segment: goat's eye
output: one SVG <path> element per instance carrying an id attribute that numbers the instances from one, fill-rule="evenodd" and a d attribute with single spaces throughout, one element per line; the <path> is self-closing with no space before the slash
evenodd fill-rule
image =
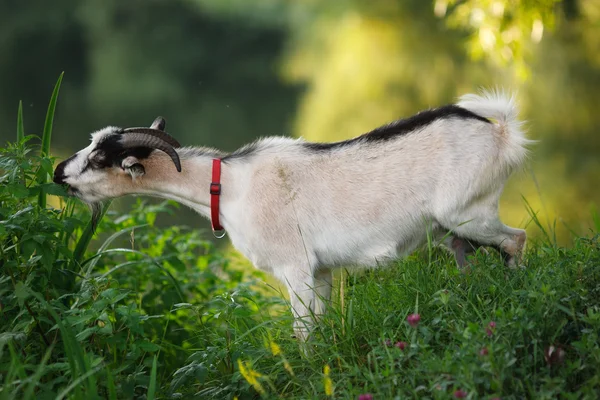
<path id="1" fill-rule="evenodd" d="M 105 166 L 106 166 L 106 156 L 105 152 L 99 150 L 92 153 L 89 158 L 89 161 L 93 167 L 97 168 L 101 168 Z"/>

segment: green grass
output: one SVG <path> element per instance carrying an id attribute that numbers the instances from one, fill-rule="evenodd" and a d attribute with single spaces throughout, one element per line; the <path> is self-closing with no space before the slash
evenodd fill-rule
<path id="1" fill-rule="evenodd" d="M 330 366 L 334 398 L 357 398 L 360 394 L 371 393 L 376 398 L 449 398 L 460 389 L 473 398 L 596 398 L 600 393 L 600 251 L 600 241 L 597 235 L 594 239 L 577 239 L 572 249 L 549 247 L 541 243 L 534 245 L 525 257 L 525 269 L 509 270 L 502 265 L 498 254 L 478 255 L 469 274 L 458 273 L 453 261 L 443 253 L 435 254 L 430 264 L 428 254 L 419 254 L 386 269 L 350 275 L 346 283 L 345 310 L 335 304 L 321 321 L 310 342 L 308 356 L 304 357 L 296 341 L 289 338 L 289 320 L 287 316 L 273 319 L 261 313 L 257 317 L 262 325 L 248 329 L 231 316 L 224 322 L 231 326 L 230 337 L 224 338 L 211 331 L 199 330 L 204 344 L 191 356 L 192 364 L 203 372 L 199 387 L 183 393 L 225 398 L 234 394 L 241 398 L 252 398 L 253 389 L 241 390 L 235 385 L 242 379 L 235 368 L 223 372 L 221 365 L 236 365 L 235 359 L 240 358 L 259 374 L 257 381 L 266 398 L 325 398 L 324 365 Z M 416 311 L 422 318 L 417 328 L 410 327 L 405 318 Z M 566 357 L 546 360 L 544 355 L 552 345 Z M 264 343 L 273 340 L 281 351 L 276 356 Z M 404 350 L 397 348 L 395 343 L 406 342 Z M 292 374 L 285 367 L 286 361 L 291 366 Z"/>
<path id="2" fill-rule="evenodd" d="M 155 222 L 175 211 L 175 203 L 150 204 L 138 201 L 132 209 L 119 212 L 107 210 L 93 238 L 87 208 L 67 197 L 61 188 L 39 179 L 55 161 L 46 153 L 37 151 L 36 137 L 24 136 L 22 113 L 18 115 L 17 142 L 0 149 L 0 399 L 57 399 L 204 398 L 225 399 L 288 398 L 354 398 L 371 393 L 375 399 L 408 398 L 449 399 L 461 394 L 473 398 L 598 398 L 600 394 L 600 225 L 597 211 L 591 215 L 597 230 L 574 240 L 570 248 L 560 248 L 531 211 L 533 226 L 540 239 L 530 241 L 521 269 L 507 269 L 496 252 L 475 254 L 468 273 L 459 273 L 449 254 L 430 246 L 383 269 L 337 274 L 333 299 L 326 314 L 320 320 L 306 346 L 291 338 L 291 315 L 281 294 L 263 282 L 264 276 L 256 271 L 230 267 L 228 258 L 206 240 L 211 234 L 184 227 L 158 228 Z M 58 209 L 39 205 L 40 195 L 58 195 L 63 205 Z M 416 312 L 421 318 L 417 327 L 410 326 L 405 318 Z"/>

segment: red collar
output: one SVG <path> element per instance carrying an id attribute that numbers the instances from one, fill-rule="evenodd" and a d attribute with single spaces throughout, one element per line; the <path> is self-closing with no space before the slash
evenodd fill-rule
<path id="1" fill-rule="evenodd" d="M 219 203 L 221 191 L 221 185 L 220 181 L 221 175 L 221 159 L 212 159 L 212 181 L 210 185 L 210 199 L 211 217 L 211 221 L 213 232 L 218 231 L 224 231 L 224 228 L 220 225 L 219 216 Z"/>

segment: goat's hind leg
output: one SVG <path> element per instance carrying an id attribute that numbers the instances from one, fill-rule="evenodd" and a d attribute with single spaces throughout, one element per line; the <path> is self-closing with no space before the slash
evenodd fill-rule
<path id="1" fill-rule="evenodd" d="M 475 252 L 480 248 L 487 253 L 483 247 L 486 245 L 471 240 L 448 234 L 448 237 L 444 240 L 444 244 L 453 252 L 458 267 L 461 271 L 468 265 L 467 256 Z M 498 246 L 493 245 L 489 245 L 497 250 L 503 258 L 505 264 L 508 264 L 510 256 Z"/>
<path id="2" fill-rule="evenodd" d="M 468 263 L 466 258 L 467 254 L 472 252 L 468 241 L 457 236 L 451 235 L 450 234 L 444 239 L 444 243 L 448 249 L 450 249 L 454 255 L 457 265 L 460 270 L 464 270 Z"/>
<path id="3" fill-rule="evenodd" d="M 451 231 L 453 235 L 477 244 L 489 246 L 494 246 L 507 256 L 504 257 L 506 264 L 510 267 L 516 267 L 519 263 L 526 240 L 526 231 L 519 229 L 510 227 L 502 223 L 497 216 L 497 209 L 494 207 L 480 207 L 471 207 L 458 214 L 451 217 L 439 220 L 440 224 L 445 228 Z"/>
<path id="4" fill-rule="evenodd" d="M 457 227 L 454 231 L 460 236 L 484 245 L 495 246 L 503 255 L 506 265 L 512 268 L 516 267 L 520 261 L 526 240 L 526 231 L 510 227 L 503 224 L 498 218 L 492 220 L 488 219 L 475 219 L 466 224 Z"/>

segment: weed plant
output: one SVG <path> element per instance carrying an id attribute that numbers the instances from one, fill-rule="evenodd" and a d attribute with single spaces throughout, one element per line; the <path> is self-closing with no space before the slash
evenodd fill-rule
<path id="1" fill-rule="evenodd" d="M 600 398 L 600 225 L 585 237 L 575 238 L 570 248 L 559 248 L 552 243 L 552 234 L 538 224 L 542 239 L 531 241 L 520 269 L 506 269 L 498 253 L 477 252 L 467 273 L 460 273 L 448 253 L 429 247 L 384 269 L 338 274 L 330 307 L 317 325 L 307 346 L 291 338 L 291 316 L 281 294 L 264 284 L 259 273 L 230 266 L 226 258 L 206 238 L 206 233 L 183 227 L 156 228 L 156 218 L 171 213 L 178 206 L 168 202 L 153 205 L 139 200 L 127 213 L 106 212 L 93 239 L 88 210 L 77 201 L 67 197 L 63 188 L 48 182 L 55 161 L 49 154 L 51 124 L 60 86 L 60 79 L 52 96 L 42 139 L 24 134 L 22 109 L 18 112 L 17 139 L 0 150 L 0 399 L 59 399 L 204 398 L 225 399 L 286 398 L 312 399 L 497 398 Z M 60 200 L 61 207 L 46 206 L 48 194 Z"/>

